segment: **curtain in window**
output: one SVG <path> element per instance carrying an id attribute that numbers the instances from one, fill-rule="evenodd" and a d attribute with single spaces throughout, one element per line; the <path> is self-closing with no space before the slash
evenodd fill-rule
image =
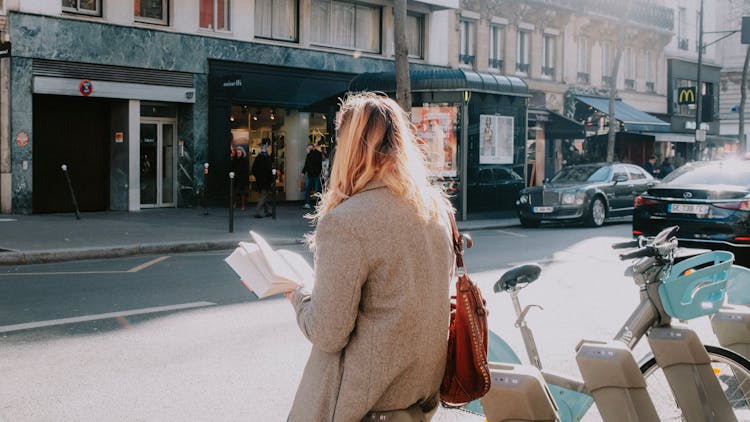
<path id="1" fill-rule="evenodd" d="M 364 6 L 358 5 L 355 8 L 356 35 L 355 48 L 366 51 L 379 51 L 379 34 L 380 18 L 379 9 Z"/>
<path id="2" fill-rule="evenodd" d="M 213 28 L 213 4 L 214 0 L 200 0 L 199 11 L 199 23 L 201 28 Z"/>
<path id="3" fill-rule="evenodd" d="M 255 0 L 255 13 L 254 17 L 255 33 L 258 36 L 270 38 L 272 37 L 272 0 Z"/>
<path id="4" fill-rule="evenodd" d="M 135 16 L 159 20 L 164 20 L 163 0 L 134 0 L 134 12 Z"/>
<path id="5" fill-rule="evenodd" d="M 338 46 L 351 48 L 355 47 L 355 33 L 354 29 L 355 23 L 355 6 L 351 4 L 336 2 L 332 2 L 331 24 L 331 43 Z"/>
<path id="6" fill-rule="evenodd" d="M 329 23 L 331 4 L 331 0 L 312 0 L 311 5 L 311 29 L 310 27 L 311 41 L 314 43 L 330 44 L 329 34 L 330 22 Z"/>
<path id="7" fill-rule="evenodd" d="M 407 43 L 409 56 L 421 58 L 422 56 L 422 46 L 421 42 L 422 36 L 422 16 L 407 15 Z"/>
<path id="8" fill-rule="evenodd" d="M 97 1 L 99 0 L 80 0 L 79 5 L 79 9 L 83 10 L 96 11 L 97 9 Z"/>
<path id="9" fill-rule="evenodd" d="M 65 8 L 70 8 L 74 9 L 77 8 L 76 0 L 62 0 L 62 7 Z"/>
<path id="10" fill-rule="evenodd" d="M 296 40 L 297 36 L 296 31 L 296 0 L 275 0 L 273 3 L 273 38 L 284 40 Z"/>

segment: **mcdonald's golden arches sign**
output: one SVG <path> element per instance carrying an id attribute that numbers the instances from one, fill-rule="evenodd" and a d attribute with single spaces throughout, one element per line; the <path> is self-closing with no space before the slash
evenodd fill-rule
<path id="1" fill-rule="evenodd" d="M 678 105 L 690 105 L 696 103 L 696 91 L 695 87 L 682 87 L 677 89 L 677 93 Z"/>

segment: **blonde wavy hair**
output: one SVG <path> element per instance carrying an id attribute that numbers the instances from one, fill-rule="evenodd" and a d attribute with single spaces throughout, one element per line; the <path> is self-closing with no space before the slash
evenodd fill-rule
<path id="1" fill-rule="evenodd" d="M 402 198 L 414 208 L 419 217 L 426 221 L 435 221 L 452 208 L 445 192 L 438 186 L 431 183 L 423 151 L 417 143 L 414 127 L 405 112 L 395 101 L 380 93 L 363 92 L 349 95 L 342 101 L 336 125 L 337 144 L 330 177 L 314 214 L 309 217 L 315 221 L 360 191 L 371 181 L 380 180 L 397 196 Z"/>

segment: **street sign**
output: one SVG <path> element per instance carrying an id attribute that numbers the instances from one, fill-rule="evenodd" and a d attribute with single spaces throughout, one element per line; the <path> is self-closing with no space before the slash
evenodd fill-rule
<path id="1" fill-rule="evenodd" d="M 696 141 L 701 142 L 705 142 L 706 138 L 706 132 L 708 132 L 704 129 L 697 129 L 695 133 L 695 137 Z"/>
<path id="2" fill-rule="evenodd" d="M 678 105 L 691 105 L 696 103 L 696 87 L 681 87 L 677 89 Z"/>
<path id="3" fill-rule="evenodd" d="M 750 44 L 750 16 L 743 16 L 742 18 L 741 29 L 741 43 L 744 44 Z"/>

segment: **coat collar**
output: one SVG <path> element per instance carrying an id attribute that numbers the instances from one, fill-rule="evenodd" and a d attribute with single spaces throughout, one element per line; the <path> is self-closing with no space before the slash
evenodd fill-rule
<path id="1" fill-rule="evenodd" d="M 363 192 L 380 188 L 386 187 L 386 185 L 383 181 L 379 179 L 369 181 L 365 186 L 360 192 Z"/>

